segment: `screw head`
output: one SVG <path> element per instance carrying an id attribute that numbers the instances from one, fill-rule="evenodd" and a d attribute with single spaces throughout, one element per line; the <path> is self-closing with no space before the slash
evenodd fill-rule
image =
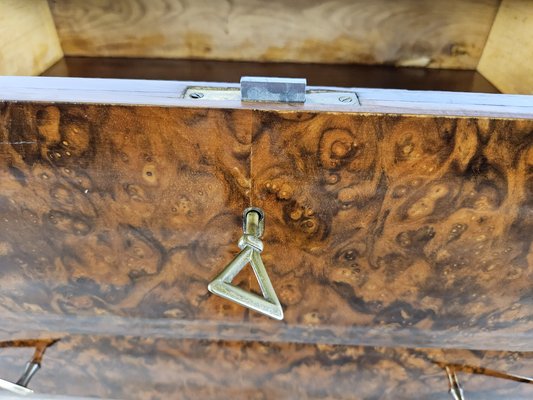
<path id="1" fill-rule="evenodd" d="M 353 100 L 353 98 L 349 96 L 341 96 L 337 99 L 341 102 L 344 103 L 351 103 Z"/>
<path id="2" fill-rule="evenodd" d="M 193 92 L 194 93 L 190 93 L 189 97 L 195 99 L 199 99 L 204 97 L 205 96 L 201 93 Z"/>

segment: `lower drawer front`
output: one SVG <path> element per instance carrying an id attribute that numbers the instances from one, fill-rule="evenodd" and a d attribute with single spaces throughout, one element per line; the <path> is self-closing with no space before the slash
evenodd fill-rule
<path id="1" fill-rule="evenodd" d="M 450 399 L 445 365 L 452 365 L 468 399 L 533 399 L 533 385 L 496 377 L 498 372 L 533 376 L 533 353 L 427 349 L 418 349 L 309 344 L 160 339 L 153 338 L 81 336 L 65 336 L 47 349 L 42 358 L 42 367 L 30 382 L 30 388 L 43 394 L 123 399 L 311 399 Z M 0 342 L 0 378 L 16 381 L 33 352 L 28 341 Z"/>

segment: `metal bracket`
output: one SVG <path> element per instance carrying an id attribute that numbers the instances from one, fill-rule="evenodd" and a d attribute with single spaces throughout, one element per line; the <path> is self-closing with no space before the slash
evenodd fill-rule
<path id="1" fill-rule="evenodd" d="M 181 96 L 185 99 L 194 99 L 208 101 L 240 101 L 244 103 L 270 102 L 297 105 L 319 105 L 346 106 L 350 107 L 361 106 L 356 92 L 351 90 L 343 89 L 312 87 L 306 87 L 306 79 L 282 78 L 242 77 L 240 87 L 236 85 L 224 87 L 219 85 L 207 86 L 188 86 Z"/>
<path id="2" fill-rule="evenodd" d="M 33 377 L 41 367 L 41 361 L 45 352 L 49 347 L 54 345 L 60 339 L 52 339 L 48 340 L 36 340 L 20 341 L 16 347 L 35 347 L 34 353 L 30 361 L 27 362 L 23 373 L 16 383 L 11 382 L 0 378 L 0 390 L 6 390 L 12 393 L 20 395 L 28 395 L 35 392 L 27 387 Z M 35 345 L 34 342 L 38 342 Z"/>
<path id="3" fill-rule="evenodd" d="M 280 78 L 258 77 L 242 77 L 240 81 L 241 87 L 241 101 L 258 102 L 271 102 L 294 103 L 305 103 L 306 87 L 307 83 L 306 79 L 294 78 Z"/>
<path id="4" fill-rule="evenodd" d="M 342 90 L 307 89 L 306 92 L 306 98 L 305 103 L 291 103 L 295 104 L 337 106 L 356 107 L 361 106 L 356 93 L 352 91 Z M 182 98 L 209 101 L 241 101 L 240 90 L 236 87 L 228 87 L 188 86 Z"/>

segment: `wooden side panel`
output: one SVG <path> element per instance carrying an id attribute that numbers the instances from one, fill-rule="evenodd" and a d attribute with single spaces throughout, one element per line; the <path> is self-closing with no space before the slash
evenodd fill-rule
<path id="1" fill-rule="evenodd" d="M 0 309 L 5 323 L 0 329 L 3 338 L 10 339 L 13 332 L 59 332 L 135 334 L 199 338 L 293 341 L 394 346 L 427 346 L 496 349 L 531 349 L 533 277 L 533 120 L 316 112 L 238 110 L 165 107 L 4 103 L 0 111 L 0 270 Z M 264 261 L 286 313 L 285 322 L 273 321 L 208 293 L 207 284 L 236 254 L 243 208 L 251 203 L 264 208 L 267 216 Z M 241 275 L 239 283 L 245 288 L 258 289 L 251 273 Z"/>
<path id="2" fill-rule="evenodd" d="M 37 75 L 44 71 L 61 58 L 63 54 L 50 11 L 46 0 L 3 0 L 0 4 L 0 75 Z"/>
<path id="3" fill-rule="evenodd" d="M 124 399 L 210 399 L 265 400 L 314 399 L 385 400 L 432 399 L 449 400 L 447 377 L 443 365 L 458 364 L 457 374 L 467 399 L 494 400 L 498 399 L 527 400 L 533 397 L 533 385 L 494 377 L 494 371 L 529 377 L 533 376 L 533 353 L 424 349 L 385 348 L 279 343 L 206 341 L 119 337 L 69 336 L 47 349 L 42 361 L 42 367 L 29 386 L 39 393 Z M 32 349 L 8 348 L 0 348 L 0 377 L 15 381 L 23 371 L 25 362 L 31 357 Z"/>
<path id="4" fill-rule="evenodd" d="M 475 69 L 497 10 L 498 0 L 437 0 L 429 2 L 418 0 L 387 1 L 341 0 L 299 0 L 295 1 L 275 0 L 200 1 L 156 0 L 109 0 L 105 1 L 85 0 L 50 1 L 63 47 L 67 55 L 222 59 L 229 60 L 282 61 L 336 63 L 393 64 L 406 66 Z"/>
<path id="5" fill-rule="evenodd" d="M 533 66 L 531 60 L 533 60 L 533 2 L 526 0 L 503 0 L 500 7 L 489 37 L 478 66 L 478 70 L 503 93 L 533 94 Z"/>

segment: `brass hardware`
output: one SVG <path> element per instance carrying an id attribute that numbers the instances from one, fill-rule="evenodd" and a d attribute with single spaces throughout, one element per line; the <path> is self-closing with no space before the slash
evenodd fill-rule
<path id="1" fill-rule="evenodd" d="M 459 382 L 456 372 L 460 371 L 465 373 L 482 375 L 524 383 L 533 384 L 533 378 L 489 369 L 482 367 L 460 364 L 451 364 L 442 362 L 434 361 L 435 365 L 436 364 L 445 370 L 449 383 L 449 392 L 454 400 L 465 400 L 464 392 Z"/>
<path id="2" fill-rule="evenodd" d="M 208 286 L 208 290 L 212 293 L 234 302 L 275 319 L 283 320 L 283 310 L 262 261 L 260 254 L 263 250 L 263 245 L 261 238 L 264 231 L 264 214 L 262 210 L 258 208 L 251 207 L 246 209 L 243 214 L 243 235 L 239 240 L 238 245 L 241 251 L 226 267 Z M 232 280 L 249 262 L 259 283 L 263 297 L 251 293 L 231 284 Z"/>
<path id="3" fill-rule="evenodd" d="M 465 400 L 464 393 L 462 388 L 458 380 L 456 373 L 454 369 L 449 367 L 450 366 L 446 366 L 445 369 L 449 382 L 449 392 L 454 400 Z"/>
<path id="4" fill-rule="evenodd" d="M 305 92 L 305 103 L 299 103 L 295 102 L 290 104 L 303 104 L 311 106 L 325 105 L 330 106 L 359 107 L 360 103 L 356 92 L 348 89 L 332 89 L 308 88 Z M 211 102 L 230 101 L 241 101 L 241 93 L 238 87 L 202 86 L 188 86 L 182 95 L 182 98 L 189 99 L 193 99 Z"/>

